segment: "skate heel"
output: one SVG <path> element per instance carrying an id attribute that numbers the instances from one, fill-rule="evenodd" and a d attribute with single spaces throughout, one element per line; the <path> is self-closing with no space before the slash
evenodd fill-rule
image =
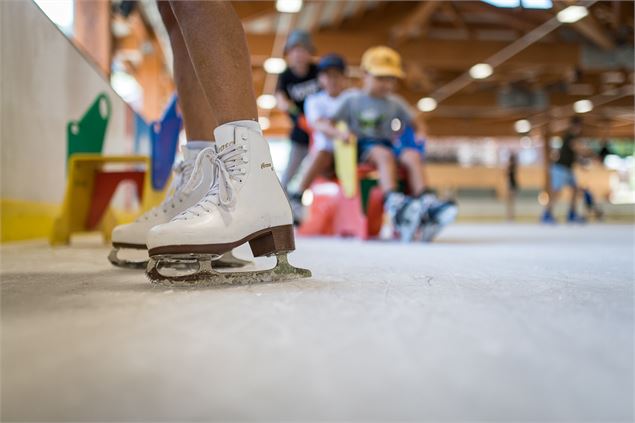
<path id="1" fill-rule="evenodd" d="M 289 252 L 295 250 L 295 245 L 294 234 L 292 225 L 284 225 L 270 228 L 265 232 L 250 240 L 249 243 L 254 257 L 267 256 L 275 254 Z"/>

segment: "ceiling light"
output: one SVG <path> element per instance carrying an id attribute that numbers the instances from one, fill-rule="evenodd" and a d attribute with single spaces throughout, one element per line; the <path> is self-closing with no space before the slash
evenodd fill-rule
<path id="1" fill-rule="evenodd" d="M 432 111 L 436 109 L 438 103 L 437 102 L 434 98 L 430 97 L 422 97 L 417 103 L 417 107 L 420 111 L 424 112 L 428 112 Z"/>
<path id="2" fill-rule="evenodd" d="M 532 128 L 532 127 L 531 123 L 527 120 L 526 119 L 522 119 L 515 122 L 514 125 L 515 131 L 518 133 L 524 134 L 529 132 Z"/>
<path id="3" fill-rule="evenodd" d="M 285 60 L 281 58 L 272 57 L 265 60 L 263 66 L 266 72 L 270 74 L 280 74 L 285 70 L 287 66 Z"/>
<path id="4" fill-rule="evenodd" d="M 295 13 L 299 12 L 302 8 L 303 2 L 302 0 L 276 0 L 276 8 L 278 12 L 285 13 Z"/>
<path id="5" fill-rule="evenodd" d="M 488 77 L 493 73 L 493 69 L 491 65 L 484 63 L 480 63 L 471 67 L 469 71 L 470 76 L 475 79 L 484 79 Z"/>
<path id="6" fill-rule="evenodd" d="M 391 122 L 391 128 L 394 132 L 398 132 L 402 128 L 402 124 L 400 120 L 398 118 L 394 118 Z"/>
<path id="7" fill-rule="evenodd" d="M 522 0 L 522 7 L 526 9 L 550 9 L 554 6 L 552 0 Z"/>
<path id="8" fill-rule="evenodd" d="M 573 108 L 576 113 L 585 113 L 589 112 L 593 110 L 593 104 L 591 100 L 578 100 L 580 101 L 576 101 L 573 105 Z"/>
<path id="9" fill-rule="evenodd" d="M 588 15 L 588 11 L 586 7 L 582 6 L 573 5 L 564 9 L 557 13 L 557 20 L 562 23 L 574 23 Z"/>
<path id="10" fill-rule="evenodd" d="M 257 105 L 262 109 L 272 109 L 276 106 L 277 102 L 275 96 L 274 96 L 270 94 L 263 94 L 257 98 Z"/>

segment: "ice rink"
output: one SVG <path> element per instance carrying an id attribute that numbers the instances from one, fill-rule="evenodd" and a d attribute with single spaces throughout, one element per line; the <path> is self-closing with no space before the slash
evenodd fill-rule
<path id="1" fill-rule="evenodd" d="M 456 224 L 432 245 L 409 245 L 334 239 L 298 239 L 298 251 L 289 257 L 294 264 L 312 269 L 313 279 L 277 284 L 197 290 L 174 290 L 151 287 L 142 272 L 113 268 L 106 259 L 108 250 L 95 236 L 76 239 L 72 247 L 52 249 L 43 241 L 2 245 L 2 420 L 130 421 L 185 420 L 440 420 L 625 421 L 633 419 L 633 225 L 557 226 Z"/>

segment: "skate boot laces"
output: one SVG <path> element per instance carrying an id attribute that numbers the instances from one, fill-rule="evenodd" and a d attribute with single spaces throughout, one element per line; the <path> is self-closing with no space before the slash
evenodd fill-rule
<path id="1" fill-rule="evenodd" d="M 183 195 L 189 195 L 185 191 L 185 187 L 192 175 L 194 167 L 193 163 L 191 162 L 182 161 L 174 166 L 173 170 L 174 174 L 166 199 L 158 206 L 145 213 L 136 220 L 138 222 L 142 220 L 148 220 L 151 216 L 158 217 L 159 212 L 161 211 L 165 214 L 167 213 L 169 208 L 175 208 L 177 202 L 183 202 Z"/>
<path id="2" fill-rule="evenodd" d="M 219 154 L 214 147 L 209 147 L 201 151 L 197 157 L 195 162 L 193 174 L 184 190 L 189 192 L 195 189 L 203 175 L 203 167 L 206 163 L 211 163 L 213 175 L 212 185 L 209 191 L 197 204 L 175 217 L 175 219 L 187 219 L 193 216 L 199 216 L 203 212 L 208 213 L 212 211 L 213 206 L 220 206 L 226 209 L 231 209 L 236 203 L 236 189 L 234 185 L 234 181 L 241 183 L 247 170 L 243 165 L 248 162 L 244 154 L 247 150 L 246 146 L 235 144 L 230 144 Z"/>

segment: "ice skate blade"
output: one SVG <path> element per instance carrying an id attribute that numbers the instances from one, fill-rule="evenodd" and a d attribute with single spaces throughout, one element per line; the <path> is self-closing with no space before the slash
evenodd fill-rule
<path id="1" fill-rule="evenodd" d="M 288 262 L 287 253 L 276 254 L 276 264 L 272 269 L 251 271 L 225 272 L 219 272 L 213 269 L 213 256 L 203 254 L 159 255 L 150 258 L 146 271 L 146 275 L 152 284 L 169 287 L 217 287 L 235 285 L 246 285 L 260 283 L 271 283 L 311 277 L 310 270 L 294 267 Z M 199 268 L 190 274 L 173 276 L 162 273 L 160 269 L 162 262 L 166 262 L 166 269 L 174 270 L 173 264 L 185 268 L 195 264 Z"/>
<path id="2" fill-rule="evenodd" d="M 118 247 L 113 247 L 110 252 L 108 256 L 108 261 L 115 266 L 122 268 L 133 269 L 142 269 L 147 268 L 148 260 L 138 261 L 131 261 L 118 258 L 118 253 L 121 249 Z"/>
<path id="3" fill-rule="evenodd" d="M 108 255 L 108 259 L 110 263 L 117 267 L 129 269 L 146 269 L 148 265 L 149 260 L 137 261 L 131 261 L 118 258 L 119 247 L 114 247 Z M 220 257 L 214 259 L 214 267 L 219 268 L 238 268 L 243 267 L 251 263 L 251 261 L 241 259 L 237 257 L 236 258 L 231 251 L 224 254 Z"/>
<path id="4" fill-rule="evenodd" d="M 230 251 L 221 256 L 219 259 L 214 260 L 214 267 L 219 268 L 240 268 L 252 263 L 251 261 L 241 259 L 237 257 Z"/>

